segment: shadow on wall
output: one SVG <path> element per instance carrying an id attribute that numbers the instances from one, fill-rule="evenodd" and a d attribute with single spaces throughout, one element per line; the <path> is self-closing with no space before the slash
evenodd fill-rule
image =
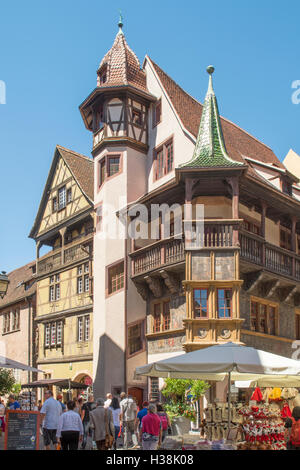
<path id="1" fill-rule="evenodd" d="M 106 335 L 102 335 L 99 341 L 99 350 L 98 361 L 93 388 L 95 398 L 105 398 L 107 393 L 112 393 L 114 389 L 119 388 L 123 391 L 125 390 L 124 375 L 124 359 L 125 353 L 119 346 Z"/>

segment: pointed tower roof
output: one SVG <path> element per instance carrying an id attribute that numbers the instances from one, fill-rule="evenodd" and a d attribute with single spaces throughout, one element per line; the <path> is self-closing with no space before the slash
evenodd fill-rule
<path id="1" fill-rule="evenodd" d="M 136 55 L 127 44 L 123 30 L 123 24 L 122 17 L 120 14 L 120 19 L 118 25 L 119 29 L 112 47 L 107 53 L 102 60 L 97 71 L 98 75 L 97 86 L 102 88 L 109 87 L 127 85 L 131 85 L 142 90 L 147 91 L 146 80 L 146 74 L 142 69 L 141 71 L 140 63 Z"/>
<path id="2" fill-rule="evenodd" d="M 217 101 L 213 88 L 212 77 L 214 70 L 213 65 L 206 68 L 209 75 L 209 81 L 207 93 L 205 99 L 196 143 L 192 160 L 180 166 L 183 168 L 212 167 L 239 167 L 243 164 L 232 159 L 228 156 L 223 135 Z"/>

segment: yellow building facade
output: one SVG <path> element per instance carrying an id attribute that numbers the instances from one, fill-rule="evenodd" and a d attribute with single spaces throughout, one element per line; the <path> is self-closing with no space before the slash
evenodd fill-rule
<path id="1" fill-rule="evenodd" d="M 38 378 L 51 379 L 67 379 L 91 385 L 93 374 L 93 238 L 94 230 L 93 187 L 93 161 L 89 158 L 57 145 L 37 216 L 29 236 L 36 241 L 36 343 L 37 367 L 44 371 Z M 41 257 L 41 249 L 46 246 L 51 249 Z"/>

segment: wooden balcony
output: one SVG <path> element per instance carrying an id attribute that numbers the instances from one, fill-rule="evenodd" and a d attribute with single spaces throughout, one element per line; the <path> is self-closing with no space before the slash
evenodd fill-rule
<path id="1" fill-rule="evenodd" d="M 239 237 L 241 250 L 240 254 L 242 260 L 258 265 L 274 273 L 295 279 L 300 281 L 300 256 L 294 253 L 271 244 L 265 241 L 262 237 L 240 229 Z"/>
<path id="2" fill-rule="evenodd" d="M 132 276 L 135 277 L 169 266 L 185 262 L 185 249 L 215 249 L 240 248 L 240 260 L 256 266 L 252 266 L 251 270 L 255 270 L 258 266 L 276 274 L 298 281 L 300 281 L 300 256 L 294 253 L 271 244 L 267 242 L 260 236 L 251 233 L 239 228 L 239 220 L 221 220 L 205 221 L 203 230 L 198 233 L 196 241 L 186 246 L 186 240 L 182 234 L 182 238 L 177 238 L 172 237 L 165 240 L 160 240 L 150 245 L 140 249 L 130 254 L 132 265 Z"/>
<path id="3" fill-rule="evenodd" d="M 140 249 L 130 254 L 132 261 L 132 276 L 138 276 L 154 270 L 185 261 L 185 248 L 193 250 L 197 249 L 222 248 L 232 248 L 236 246 L 234 233 L 238 230 L 239 220 L 230 220 L 219 219 L 221 220 L 205 221 L 203 230 L 196 231 L 196 224 L 194 220 L 192 223 L 192 233 L 191 238 L 196 238 L 191 242 L 187 242 L 188 235 L 180 234 L 180 238 L 171 237 L 167 239 L 158 241 L 150 245 Z"/>
<path id="4" fill-rule="evenodd" d="M 44 275 L 52 272 L 60 268 L 71 264 L 76 261 L 90 257 L 92 255 L 93 247 L 92 241 L 89 242 L 85 241 L 73 246 L 63 249 L 65 250 L 60 249 L 51 254 L 46 255 L 41 259 L 37 261 L 37 275 Z"/>

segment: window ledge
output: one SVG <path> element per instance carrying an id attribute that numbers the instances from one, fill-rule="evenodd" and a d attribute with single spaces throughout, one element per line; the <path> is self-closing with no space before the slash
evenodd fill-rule
<path id="1" fill-rule="evenodd" d="M 287 338 L 279 336 L 273 335 L 268 334 L 254 331 L 241 329 L 241 334 L 243 334 L 261 337 L 268 339 L 276 340 L 280 341 L 287 342 L 291 343 L 295 341 L 295 339 Z"/>
<path id="2" fill-rule="evenodd" d="M 11 330 L 7 332 L 4 333 L 3 331 L 2 336 L 8 335 L 14 333 L 19 332 L 21 331 L 20 327 L 19 329 Z"/>
<path id="3" fill-rule="evenodd" d="M 163 331 L 152 333 L 148 333 L 146 334 L 146 338 L 150 338 L 149 339 L 157 337 L 164 336 L 172 334 L 181 333 L 185 332 L 185 328 L 182 328 L 180 329 L 165 330 Z"/>

